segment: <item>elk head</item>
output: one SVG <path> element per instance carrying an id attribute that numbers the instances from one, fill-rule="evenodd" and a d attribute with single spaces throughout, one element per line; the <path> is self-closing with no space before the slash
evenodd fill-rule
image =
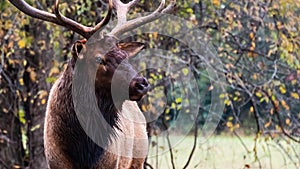
<path id="1" fill-rule="evenodd" d="M 75 21 L 64 16 L 59 11 L 59 0 L 56 0 L 53 13 L 42 11 L 29 5 L 23 0 L 9 0 L 13 5 L 26 14 L 33 17 L 54 23 L 68 28 L 88 39 L 97 31 L 104 27 L 109 22 L 113 8 L 116 12 L 118 21 L 116 27 L 113 28 L 111 32 L 107 34 L 104 38 L 97 43 L 90 45 L 86 45 L 86 40 L 76 41 L 72 48 L 72 55 L 73 57 L 71 61 L 74 66 L 78 59 L 82 59 L 87 55 L 90 63 L 93 64 L 97 64 L 97 70 L 95 82 L 95 87 L 105 89 L 110 91 L 111 83 L 114 74 L 121 74 L 120 78 L 118 79 L 120 84 L 129 79 L 131 80 L 129 83 L 129 99 L 135 101 L 139 100 L 145 95 L 149 88 L 149 85 L 147 81 L 144 77 L 139 76 L 129 63 L 127 59 L 133 56 L 143 49 L 144 45 L 138 42 L 124 43 L 118 43 L 118 38 L 123 34 L 158 18 L 164 13 L 172 11 L 175 6 L 176 2 L 175 0 L 171 1 L 169 5 L 165 8 L 165 0 L 162 0 L 159 6 L 155 11 L 148 15 L 127 21 L 126 15 L 132 6 L 133 6 L 139 2 L 138 0 L 133 0 L 126 4 L 123 3 L 119 0 L 109 0 L 109 9 L 104 19 L 93 27 L 88 27 L 76 22 Z M 122 62 L 122 72 L 115 70 Z"/>
<path id="2" fill-rule="evenodd" d="M 144 77 L 140 76 L 128 61 L 129 58 L 134 56 L 140 51 L 144 48 L 144 44 L 139 42 L 119 43 L 115 45 L 107 42 L 110 37 L 105 37 L 105 38 L 93 44 L 86 45 L 86 40 L 82 40 L 78 41 L 73 45 L 72 50 L 72 66 L 73 68 L 78 60 L 84 60 L 90 66 L 96 66 L 95 88 L 100 90 L 111 91 L 112 82 L 113 76 L 117 76 L 116 80 L 113 82 L 118 84 L 121 91 L 125 89 L 120 87 L 126 87 L 126 84 L 129 84 L 129 99 L 133 101 L 137 101 L 141 99 L 147 92 L 149 88 L 149 83 Z M 104 48 L 107 48 L 107 45 L 98 45 L 100 44 L 104 44 L 109 43 L 109 49 L 106 53 Z M 120 91 L 117 92 L 121 93 Z"/>

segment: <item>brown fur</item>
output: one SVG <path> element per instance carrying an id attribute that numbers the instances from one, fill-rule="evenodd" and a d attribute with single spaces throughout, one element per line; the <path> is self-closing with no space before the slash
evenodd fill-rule
<path id="1" fill-rule="evenodd" d="M 44 139 L 45 153 L 49 168 L 54 169 L 103 169 L 118 168 L 122 169 L 129 168 L 143 168 L 144 160 L 146 156 L 148 147 L 146 129 L 146 121 L 143 115 L 139 109 L 135 101 L 124 101 L 121 108 L 117 108 L 113 106 L 113 102 L 109 90 L 111 77 L 115 67 L 106 66 L 107 71 L 104 74 L 102 65 L 99 66 L 95 83 L 96 87 L 95 92 L 100 110 L 108 123 L 113 127 L 116 135 L 112 140 L 111 144 L 105 149 L 99 146 L 90 139 L 86 134 L 80 124 L 75 113 L 72 97 L 72 83 L 74 71 L 74 65 L 78 57 L 78 54 L 83 47 L 85 40 L 74 44 L 73 51 L 73 56 L 66 69 L 52 87 L 49 97 L 46 114 L 44 133 Z M 105 55 L 106 59 L 119 62 L 129 54 L 115 46 L 109 53 Z M 141 158 L 133 158 L 134 154 L 142 154 Z M 133 139 L 124 139 L 125 136 Z M 112 153 L 117 151 L 118 154 Z M 140 92 L 138 96 L 140 97 Z"/>

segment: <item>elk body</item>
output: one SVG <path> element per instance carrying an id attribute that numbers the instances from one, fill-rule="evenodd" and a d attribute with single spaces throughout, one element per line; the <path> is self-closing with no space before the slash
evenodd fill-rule
<path id="1" fill-rule="evenodd" d="M 125 43 L 118 43 L 118 38 L 124 33 L 158 18 L 160 13 L 166 13 L 172 10 L 175 5 L 175 1 L 173 1 L 165 8 L 165 1 L 163 0 L 158 8 L 152 13 L 146 16 L 127 21 L 126 15 L 130 8 L 139 1 L 134 0 L 126 4 L 116 0 L 109 0 L 109 9 L 105 18 L 94 27 L 87 27 L 61 15 L 58 9 L 58 0 L 56 0 L 54 14 L 42 11 L 30 6 L 24 0 L 10 0 L 10 2 L 20 10 L 33 17 L 44 20 L 64 26 L 78 33 L 87 39 L 109 22 L 112 9 L 116 10 L 118 21 L 117 26 L 101 40 L 89 46 L 85 40 L 75 42 L 72 48 L 72 57 L 68 63 L 66 68 L 60 77 L 53 86 L 50 92 L 46 113 L 44 129 L 44 143 L 46 159 L 50 169 L 93 169 L 126 168 L 143 168 L 144 160 L 147 154 L 148 143 L 146 129 L 146 120 L 137 105 L 136 101 L 140 100 L 147 92 L 149 87 L 147 80 L 143 77 L 139 76 L 126 59 L 136 54 L 143 49 L 143 44 L 137 42 Z M 78 118 L 78 114 L 88 114 L 89 109 L 79 111 L 75 108 L 74 101 L 74 90 L 73 92 L 76 63 L 83 61 L 85 62 L 88 70 L 90 65 L 96 66 L 96 72 L 95 76 L 88 71 L 84 76 L 88 79 L 93 79 L 94 94 L 96 98 L 98 113 L 104 117 L 105 121 L 113 130 L 105 134 L 102 138 L 107 145 L 99 145 L 87 134 Z M 126 100 L 121 97 L 116 101 L 120 103 L 117 107 L 111 93 L 112 79 L 118 67 L 121 63 L 123 68 L 120 72 L 116 82 L 122 86 L 123 83 L 129 83 L 129 89 L 119 89 L 122 90 L 129 90 L 129 99 Z M 90 93 L 87 93 L 82 87 L 75 91 L 82 98 L 89 97 Z M 80 83 L 84 84 L 87 82 L 83 81 Z M 95 130 L 95 135 L 97 135 L 97 130 Z"/>
<path id="2" fill-rule="evenodd" d="M 144 158 L 128 158 L 133 156 L 132 152 L 124 152 L 127 157 L 120 157 L 114 150 L 110 150 L 110 147 L 103 148 L 98 145 L 86 134 L 77 118 L 73 104 L 72 93 L 72 84 L 75 64 L 78 59 L 78 55 L 85 42 L 79 41 L 74 44 L 72 51 L 73 56 L 62 75 L 56 82 L 52 88 L 50 94 L 47 107 L 44 134 L 45 154 L 50 168 L 128 168 L 142 168 L 143 164 Z M 115 46 L 102 58 L 104 60 L 100 63 L 96 63 L 96 58 L 94 59 L 96 64 L 99 64 L 95 82 L 95 93 L 98 103 L 100 111 L 109 125 L 114 128 L 117 136 L 115 138 L 111 138 L 114 146 L 120 148 L 128 148 L 134 151 L 139 151 L 133 145 L 143 145 L 145 152 L 139 152 L 146 155 L 147 149 L 147 145 L 146 122 L 135 101 L 124 101 L 122 107 L 118 108 L 114 106 L 114 102 L 111 95 L 110 81 L 118 63 L 129 56 L 130 52 L 126 49 Z M 130 96 L 131 100 L 139 100 L 146 93 L 148 86 L 147 81 L 142 77 L 137 76 L 129 64 L 127 68 L 132 70 L 126 72 L 127 76 L 124 74 L 129 79 L 133 77 L 130 87 L 131 91 Z M 121 142 L 117 142 L 122 135 L 126 135 L 127 138 L 138 138 L 140 143 L 124 144 L 124 140 Z M 141 49 L 141 44 L 136 43 L 126 45 L 127 47 Z M 130 119 L 127 117 L 131 115 L 135 115 Z M 136 120 L 140 123 L 135 123 Z"/>

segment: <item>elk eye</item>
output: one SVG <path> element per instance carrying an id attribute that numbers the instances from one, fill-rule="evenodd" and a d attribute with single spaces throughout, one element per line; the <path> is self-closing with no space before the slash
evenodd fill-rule
<path id="1" fill-rule="evenodd" d="M 105 64 L 105 61 L 100 57 L 96 57 L 96 63 L 101 64 Z"/>

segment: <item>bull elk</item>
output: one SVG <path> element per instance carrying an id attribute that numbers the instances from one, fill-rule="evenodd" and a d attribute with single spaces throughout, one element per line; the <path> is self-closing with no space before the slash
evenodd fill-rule
<path id="1" fill-rule="evenodd" d="M 30 16 L 36 18 L 63 26 L 81 35 L 87 40 L 96 32 L 101 29 L 110 21 L 112 10 L 116 11 L 118 21 L 115 27 L 100 40 L 96 43 L 89 47 L 86 40 L 79 40 L 72 45 L 72 57 L 68 63 L 66 68 L 60 77 L 55 83 L 51 89 L 48 101 L 45 120 L 44 131 L 44 144 L 46 160 L 49 168 L 54 169 L 75 169 L 142 168 L 147 152 L 148 146 L 146 128 L 146 121 L 137 105 L 136 101 L 140 100 L 148 91 L 149 85 L 146 79 L 138 75 L 137 73 L 128 62 L 122 62 L 127 58 L 133 56 L 143 49 L 143 44 L 137 42 L 123 43 L 119 43 L 118 38 L 123 34 L 129 31 L 159 18 L 161 14 L 170 12 L 174 9 L 176 2 L 171 0 L 169 5 L 165 6 L 165 0 L 162 0 L 158 8 L 153 12 L 148 15 L 130 20 L 127 20 L 126 15 L 131 8 L 138 3 L 138 0 L 133 0 L 128 3 L 124 3 L 119 0 L 109 0 L 109 9 L 104 19 L 93 27 L 88 27 L 62 15 L 59 11 L 59 0 L 55 1 L 53 13 L 46 12 L 33 7 L 28 4 L 23 0 L 8 0 L 21 11 Z M 108 124 L 113 128 L 113 132 L 109 133 L 104 137 L 109 145 L 101 146 L 95 143 L 84 130 L 78 119 L 77 114 L 88 114 L 87 110 L 79 109 L 83 112 L 76 112 L 72 89 L 75 71 L 76 63 L 83 60 L 96 66 L 96 75 L 94 76 L 87 74 L 83 76 L 94 79 L 94 94 L 96 98 L 98 113 L 102 115 Z M 121 107 L 115 107 L 111 92 L 111 83 L 114 73 L 121 62 L 125 64 L 123 73 L 121 73 L 122 79 L 118 79 L 118 83 L 122 84 L 124 79 L 132 79 L 129 83 L 129 100 L 121 100 Z M 123 139 L 119 139 L 120 134 L 130 138 L 134 138 L 131 143 Z M 82 95 L 88 95 L 84 89 L 79 89 L 75 92 Z M 116 154 L 110 149 L 120 149 L 117 151 L 126 151 L 125 154 Z M 133 154 L 137 152 L 143 156 L 135 157 Z M 126 117 L 131 117 L 135 120 L 130 120 Z"/>

